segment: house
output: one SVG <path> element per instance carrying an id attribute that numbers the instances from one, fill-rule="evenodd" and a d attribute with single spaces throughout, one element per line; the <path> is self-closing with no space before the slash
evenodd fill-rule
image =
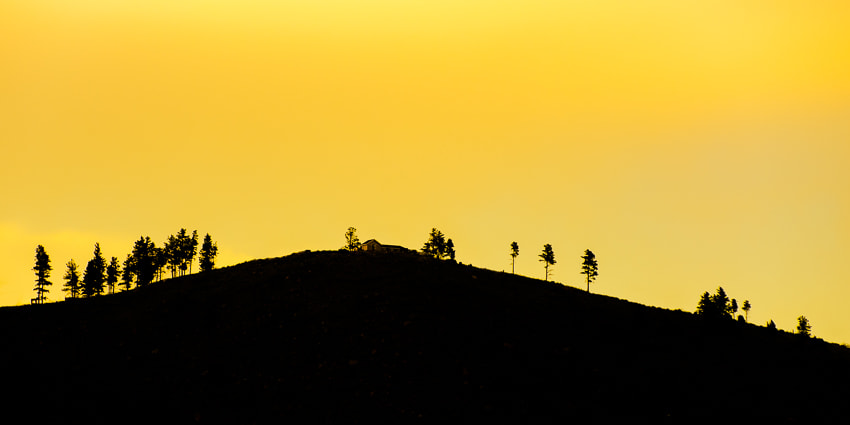
<path id="1" fill-rule="evenodd" d="M 368 252 L 393 253 L 407 253 L 412 251 L 408 249 L 401 246 L 395 245 L 384 245 L 380 243 L 374 239 L 370 239 L 360 245 L 360 250 Z"/>

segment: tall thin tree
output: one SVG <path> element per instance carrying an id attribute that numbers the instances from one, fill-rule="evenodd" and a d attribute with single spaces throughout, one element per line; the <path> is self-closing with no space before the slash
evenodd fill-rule
<path id="1" fill-rule="evenodd" d="M 113 256 L 109 264 L 106 269 L 106 282 L 108 289 L 108 293 L 111 294 L 115 293 L 115 288 L 121 274 L 121 267 L 119 263 L 118 258 Z"/>
<path id="2" fill-rule="evenodd" d="M 203 272 L 211 270 L 215 267 L 215 258 L 217 254 L 217 244 L 212 242 L 211 236 L 208 232 L 204 238 L 202 246 L 199 255 L 199 263 L 200 271 Z"/>
<path id="3" fill-rule="evenodd" d="M 591 250 L 587 249 L 584 256 L 580 257 L 583 259 L 581 275 L 582 274 L 586 275 L 587 288 L 587 292 L 589 292 L 589 287 L 591 282 L 595 280 L 598 275 L 598 264 L 595 255 Z"/>
<path id="4" fill-rule="evenodd" d="M 746 321 L 748 322 L 748 312 L 750 311 L 751 307 L 749 300 L 745 300 L 742 307 L 742 311 L 744 312 L 745 320 Z"/>
<path id="5" fill-rule="evenodd" d="M 67 269 L 63 278 L 66 282 L 64 285 L 62 290 L 68 293 L 65 298 L 78 298 L 80 294 L 80 275 L 78 266 L 72 258 L 66 265 Z"/>
<path id="6" fill-rule="evenodd" d="M 32 270 L 34 270 L 36 275 L 35 286 L 36 297 L 31 301 L 36 304 L 43 304 L 47 298 L 46 294 L 50 291 L 45 287 L 53 285 L 48 279 L 51 269 L 49 256 L 46 252 L 45 249 L 42 245 L 38 245 L 36 249 L 36 257 L 35 265 Z"/>
<path id="7" fill-rule="evenodd" d="M 545 244 L 542 253 L 538 255 L 540 256 L 540 261 L 544 262 L 545 276 L 545 280 L 548 281 L 549 267 L 555 264 L 556 262 L 554 255 L 553 249 L 551 244 Z"/>
<path id="8" fill-rule="evenodd" d="M 518 243 L 515 241 L 511 243 L 511 251 L 510 255 L 512 258 L 512 274 L 515 274 L 515 259 L 519 254 L 519 248 Z"/>

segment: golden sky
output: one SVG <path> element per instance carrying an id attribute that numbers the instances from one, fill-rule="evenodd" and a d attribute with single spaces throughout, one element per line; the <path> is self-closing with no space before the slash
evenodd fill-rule
<path id="1" fill-rule="evenodd" d="M 183 227 L 212 235 L 220 247 L 218 265 L 343 246 L 345 229 L 356 226 L 359 237 L 419 249 L 434 226 L 453 239 L 461 262 L 496 270 L 510 270 L 510 242 L 519 242 L 518 274 L 544 277 L 537 256 L 548 242 L 555 251 L 554 280 L 584 288 L 579 258 L 588 247 L 596 253 L 601 273 L 592 291 L 651 305 L 693 311 L 701 293 L 723 286 L 731 297 L 754 304 L 749 318 L 760 325 L 773 318 L 781 329 L 791 330 L 802 313 L 811 320 L 814 335 L 836 342 L 850 342 L 850 223 L 850 3 L 843 1 L 780 2 L 761 0 L 680 1 L 538 0 L 289 0 L 6 0 L 0 6 L 0 305 L 25 304 L 33 295 L 35 247 L 44 245 L 54 268 L 49 300 L 60 300 L 65 264 L 71 257 L 83 268 L 98 241 L 105 255 L 123 260 L 140 234 L 160 243 Z"/>

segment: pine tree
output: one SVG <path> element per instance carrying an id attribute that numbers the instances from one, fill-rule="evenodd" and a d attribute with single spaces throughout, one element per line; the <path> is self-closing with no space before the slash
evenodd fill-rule
<path id="1" fill-rule="evenodd" d="M 86 297 L 90 297 L 104 293 L 104 284 L 106 280 L 106 261 L 101 252 L 99 243 L 95 244 L 94 256 L 88 263 L 84 272 L 83 281 L 83 295 Z"/>
<path id="2" fill-rule="evenodd" d="M 109 264 L 106 269 L 106 281 L 108 289 L 108 293 L 111 294 L 115 292 L 115 287 L 118 281 L 121 274 L 121 268 L 117 257 L 111 257 L 111 260 Z"/>
<path id="3" fill-rule="evenodd" d="M 157 249 L 149 237 L 141 237 L 135 242 L 131 256 L 132 260 L 130 265 L 130 272 L 135 278 L 137 287 L 143 287 L 151 283 L 155 276 L 157 268 Z"/>
<path id="4" fill-rule="evenodd" d="M 359 249 L 361 244 L 360 245 L 359 239 L 356 234 L 356 228 L 352 227 L 349 227 L 346 232 L 345 235 L 346 242 L 343 248 L 349 251 L 354 251 Z"/>
<path id="5" fill-rule="evenodd" d="M 550 266 L 555 264 L 556 262 L 551 244 L 545 244 L 542 253 L 538 255 L 540 256 L 540 261 L 544 262 L 545 276 L 545 280 L 548 281 L 549 269 Z"/>
<path id="6" fill-rule="evenodd" d="M 805 337 L 811 337 L 811 325 L 809 321 L 806 317 L 801 315 L 798 319 L 797 333 Z"/>
<path id="7" fill-rule="evenodd" d="M 424 245 L 421 251 L 438 259 L 442 259 L 446 254 L 446 244 L 445 235 L 440 231 L 433 227 L 428 240 Z"/>
<path id="8" fill-rule="evenodd" d="M 696 312 L 697 315 L 706 316 L 710 316 L 713 311 L 713 302 L 710 293 L 707 291 L 702 294 L 702 295 L 698 304 Z"/>
<path id="9" fill-rule="evenodd" d="M 35 265 L 32 270 L 34 270 L 36 275 L 36 282 L 34 290 L 36 293 L 36 297 L 31 301 L 36 304 L 43 304 L 47 299 L 46 293 L 50 291 L 45 287 L 53 284 L 48 280 L 51 269 L 49 256 L 42 245 L 38 245 L 36 251 L 36 257 Z"/>
<path id="10" fill-rule="evenodd" d="M 184 266 L 183 270 L 185 275 L 185 265 L 188 265 L 188 273 L 192 275 L 192 266 L 197 252 L 197 248 L 199 244 L 198 238 L 198 234 L 197 230 L 193 230 L 191 238 L 187 237 L 184 241 L 185 246 L 183 250 L 184 256 Z"/>
<path id="11" fill-rule="evenodd" d="M 201 272 L 209 271 L 215 268 L 215 258 L 217 254 L 217 244 L 213 243 L 210 235 L 206 233 L 199 255 L 199 266 Z"/>
<path id="12" fill-rule="evenodd" d="M 515 259 L 519 254 L 519 248 L 518 243 L 515 241 L 511 243 L 511 252 L 510 256 L 512 257 L 512 274 L 516 273 L 515 272 Z"/>
<path id="13" fill-rule="evenodd" d="M 173 235 L 170 234 L 164 246 L 163 252 L 166 259 L 166 263 L 171 273 L 171 278 L 177 277 L 178 272 L 181 262 L 181 256 L 180 249 L 181 245 L 179 239 Z"/>
<path id="14" fill-rule="evenodd" d="M 580 257 L 583 259 L 581 274 L 586 274 L 587 292 L 589 292 L 589 286 L 591 282 L 595 280 L 598 275 L 598 264 L 596 258 L 594 254 L 591 250 L 587 249 L 584 256 Z"/>
<path id="15" fill-rule="evenodd" d="M 132 255 L 128 253 L 127 257 L 123 263 L 123 268 L 121 281 L 120 285 L 124 287 L 123 291 L 130 291 L 134 275 L 132 270 L 134 269 L 134 261 Z"/>
<path id="16" fill-rule="evenodd" d="M 748 321 L 748 312 L 750 311 L 751 307 L 751 305 L 749 301 L 747 300 L 745 300 L 743 304 L 742 311 L 744 311 L 745 319 L 745 321 Z"/>
<path id="17" fill-rule="evenodd" d="M 66 265 L 67 269 L 63 278 L 66 282 L 62 290 L 70 295 L 65 298 L 78 298 L 80 295 L 80 276 L 78 266 L 72 258 Z"/>
<path id="18" fill-rule="evenodd" d="M 445 254 L 450 260 L 454 261 L 456 253 L 454 248 L 454 244 L 451 238 L 448 238 L 446 242 L 446 250 Z"/>
<path id="19" fill-rule="evenodd" d="M 731 309 L 730 301 L 723 288 L 722 287 L 718 287 L 716 294 L 712 296 L 713 311 L 714 315 L 721 317 L 729 317 Z"/>

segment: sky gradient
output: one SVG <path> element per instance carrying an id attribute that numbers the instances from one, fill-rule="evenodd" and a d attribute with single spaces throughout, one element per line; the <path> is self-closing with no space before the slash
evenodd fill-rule
<path id="1" fill-rule="evenodd" d="M 810 319 L 814 335 L 838 343 L 850 342 L 850 222 L 850 3 L 843 1 L 784 2 L 647 0 L 642 2 L 517 0 L 205 1 L 8 0 L 0 4 L 0 305 L 28 304 L 33 296 L 35 247 L 44 244 L 54 267 L 49 301 L 61 300 L 65 263 L 72 258 L 83 268 L 98 241 L 105 255 L 123 260 L 141 234 L 160 244 L 182 227 L 210 234 L 219 246 L 218 266 L 306 250 L 338 249 L 349 226 L 358 228 L 358 237 L 420 249 L 434 226 L 454 240 L 459 261 L 495 270 L 510 270 L 510 242 L 518 241 L 517 274 L 544 277 L 537 255 L 548 242 L 555 251 L 554 280 L 583 289 L 580 255 L 589 248 L 597 254 L 600 276 L 591 291 L 656 306 L 693 311 L 701 293 L 723 286 L 731 297 L 752 302 L 751 321 L 761 325 L 772 318 L 781 329 L 793 330 L 800 314 Z"/>

